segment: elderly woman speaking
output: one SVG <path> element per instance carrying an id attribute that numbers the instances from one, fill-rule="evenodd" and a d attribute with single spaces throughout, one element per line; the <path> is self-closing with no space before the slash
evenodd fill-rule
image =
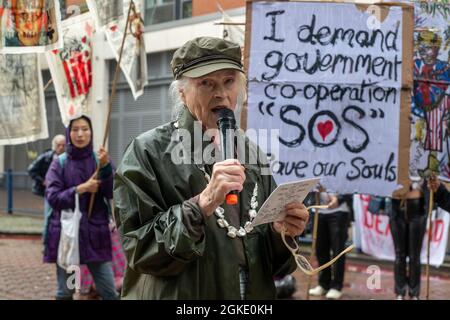
<path id="1" fill-rule="evenodd" d="M 257 161 L 252 163 L 233 159 L 214 161 L 219 138 L 213 133 L 217 130 L 218 112 L 225 108 L 236 112 L 245 97 L 246 84 L 241 62 L 241 50 L 237 44 L 217 38 L 201 37 L 187 42 L 174 53 L 171 65 L 175 79 L 170 88 L 178 112 L 175 120 L 142 134 L 133 140 L 125 152 L 114 181 L 115 214 L 128 264 L 123 285 L 122 297 L 126 299 L 274 299 L 276 295 L 273 277 L 287 275 L 295 270 L 296 262 L 282 241 L 281 232 L 294 236 L 302 234 L 309 215 L 303 204 L 295 201 L 286 205 L 284 221 L 261 225 L 251 228 L 250 221 L 276 186 L 271 174 L 263 174 L 263 161 L 259 161 L 263 153 L 243 135 L 236 133 L 236 137 L 243 142 L 250 155 L 258 154 Z M 239 202 L 235 205 L 226 204 L 226 196 L 232 191 L 238 191 Z"/>

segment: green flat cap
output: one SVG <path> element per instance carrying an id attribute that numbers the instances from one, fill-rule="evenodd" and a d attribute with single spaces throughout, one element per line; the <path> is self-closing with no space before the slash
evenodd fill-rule
<path id="1" fill-rule="evenodd" d="M 208 37 L 199 37 L 185 43 L 182 47 L 175 51 L 171 63 L 173 74 L 175 79 L 179 79 L 182 75 L 193 78 L 201 77 L 212 72 L 224 69 L 235 69 L 243 72 L 241 60 L 241 50 L 238 44 L 220 38 Z"/>

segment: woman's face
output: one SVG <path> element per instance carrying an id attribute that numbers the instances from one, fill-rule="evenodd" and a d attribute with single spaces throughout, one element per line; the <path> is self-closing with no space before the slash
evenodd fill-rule
<path id="1" fill-rule="evenodd" d="M 70 134 L 70 138 L 73 145 L 78 148 L 84 148 L 90 143 L 92 134 L 88 121 L 85 119 L 81 118 L 73 121 L 71 127 Z"/>
<path id="2" fill-rule="evenodd" d="M 236 107 L 237 99 L 239 88 L 237 71 L 232 69 L 226 69 L 214 72 L 198 78 L 191 78 L 186 88 L 180 91 L 181 96 L 184 103 L 190 111 L 202 124 L 205 129 L 212 129 L 217 128 L 217 120 L 218 116 L 216 112 L 222 108 L 227 108 L 234 111 Z"/>

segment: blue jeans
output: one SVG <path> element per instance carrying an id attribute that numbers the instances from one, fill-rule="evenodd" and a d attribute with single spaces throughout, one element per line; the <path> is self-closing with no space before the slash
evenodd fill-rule
<path id="1" fill-rule="evenodd" d="M 52 209 L 49 204 L 46 198 L 44 198 L 44 223 L 43 234 L 42 234 L 44 245 L 48 244 L 47 243 L 48 227 L 48 226 L 51 214 L 52 214 Z"/>
<path id="2" fill-rule="evenodd" d="M 116 300 L 119 298 L 117 292 L 115 288 L 113 272 L 112 266 L 111 262 L 102 262 L 98 263 L 88 263 L 86 264 L 91 274 L 92 274 L 97 291 L 103 300 Z M 69 289 L 67 283 L 68 278 L 74 273 L 68 273 L 63 269 L 56 264 L 57 272 L 57 286 L 56 299 L 71 299 L 75 289 Z M 70 284 L 74 282 L 71 278 Z"/>

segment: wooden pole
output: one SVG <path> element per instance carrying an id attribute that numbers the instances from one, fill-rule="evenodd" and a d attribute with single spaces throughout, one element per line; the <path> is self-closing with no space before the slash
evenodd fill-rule
<path id="1" fill-rule="evenodd" d="M 427 254 L 426 275 L 426 299 L 429 300 L 430 276 L 429 272 L 430 266 L 430 247 L 432 235 L 432 214 L 434 198 L 434 193 L 430 188 L 429 190 L 430 194 L 429 196 L 429 200 L 428 221 L 428 233 L 427 250 Z"/>
<path id="2" fill-rule="evenodd" d="M 53 81 L 51 78 L 44 87 L 43 90 L 44 91 L 46 91 Z"/>
<path id="3" fill-rule="evenodd" d="M 316 249 L 317 232 L 318 226 L 319 209 L 317 207 L 315 210 L 313 225 L 312 244 L 311 246 L 310 261 L 312 261 L 314 257 Z M 311 276 L 308 276 L 307 285 L 306 296 L 306 300 L 309 300 L 309 292 L 311 285 Z M 315 201 L 316 205 L 320 205 L 320 191 L 318 191 L 315 195 Z"/>
<path id="4" fill-rule="evenodd" d="M 111 118 L 112 106 L 113 102 L 116 92 L 117 81 L 119 73 L 120 67 L 121 62 L 123 54 L 123 50 L 130 20 L 130 15 L 132 8 L 135 10 L 135 3 L 131 0 L 128 10 L 126 23 L 119 54 L 119 58 L 118 62 L 116 66 L 113 80 L 112 89 L 109 101 L 108 108 L 107 120 L 105 128 L 104 137 L 102 147 L 104 147 L 109 135 Z M 92 211 L 95 197 L 95 193 L 91 193 L 90 201 L 89 206 L 88 213 L 88 217 L 90 218 Z M 97 166 L 94 175 L 97 179 L 99 171 L 99 166 Z"/>
<path id="5" fill-rule="evenodd" d="M 237 22 L 217 22 L 213 24 L 216 25 L 236 25 L 245 26 L 245 23 Z"/>

